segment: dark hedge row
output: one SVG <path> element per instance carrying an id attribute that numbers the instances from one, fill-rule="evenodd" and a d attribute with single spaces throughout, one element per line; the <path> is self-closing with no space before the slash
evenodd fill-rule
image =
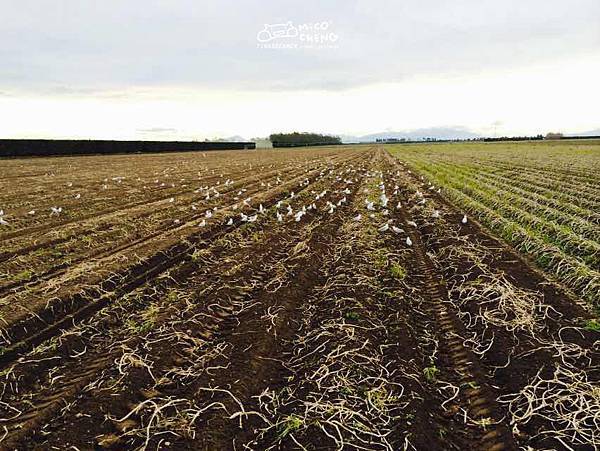
<path id="1" fill-rule="evenodd" d="M 69 155 L 114 154 L 143 153 L 152 153 L 178 151 L 205 151 L 239 149 L 254 149 L 256 146 L 254 142 L 209 142 L 155 141 L 121 141 L 99 140 L 62 140 L 2 139 L 0 143 L 0 156 L 36 156 Z"/>

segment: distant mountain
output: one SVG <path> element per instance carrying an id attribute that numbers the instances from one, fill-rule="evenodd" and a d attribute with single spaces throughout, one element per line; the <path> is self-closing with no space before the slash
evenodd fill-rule
<path id="1" fill-rule="evenodd" d="M 570 133 L 564 135 L 566 136 L 600 136 L 600 128 L 596 129 L 583 132 L 575 133 Z"/>
<path id="2" fill-rule="evenodd" d="M 391 138 L 411 140 L 422 140 L 427 138 L 444 139 L 470 139 L 482 137 L 480 135 L 472 132 L 465 128 L 459 127 L 435 127 L 431 128 L 426 128 L 404 131 L 391 131 L 375 133 L 361 136 L 341 135 L 343 142 L 373 142 L 377 139 L 382 139 Z"/>
<path id="3" fill-rule="evenodd" d="M 238 135 L 233 135 L 235 136 L 226 137 L 217 139 L 214 141 L 229 142 L 248 142 L 248 140 Z"/>

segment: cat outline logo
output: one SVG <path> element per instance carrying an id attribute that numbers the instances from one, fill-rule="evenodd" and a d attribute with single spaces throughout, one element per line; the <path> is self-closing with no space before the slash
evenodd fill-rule
<path id="1" fill-rule="evenodd" d="M 297 27 L 293 26 L 292 22 L 288 21 L 287 23 L 275 24 L 265 24 L 263 29 L 257 33 L 257 40 L 262 43 L 271 41 L 276 39 L 283 38 L 293 38 L 298 36 L 298 31 Z"/>

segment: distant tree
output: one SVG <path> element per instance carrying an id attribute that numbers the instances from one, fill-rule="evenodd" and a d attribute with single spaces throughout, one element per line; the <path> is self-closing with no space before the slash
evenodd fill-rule
<path id="1" fill-rule="evenodd" d="M 563 138 L 563 134 L 562 133 L 554 132 L 550 132 L 546 134 L 545 139 L 552 140 L 561 139 Z"/>

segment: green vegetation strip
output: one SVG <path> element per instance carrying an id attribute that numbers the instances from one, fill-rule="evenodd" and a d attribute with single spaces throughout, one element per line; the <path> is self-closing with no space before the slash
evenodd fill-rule
<path id="1" fill-rule="evenodd" d="M 495 144 L 471 143 L 407 145 L 389 146 L 388 150 L 437 187 L 442 187 L 444 195 L 456 205 L 468 212 L 506 241 L 531 258 L 542 268 L 555 276 L 576 293 L 596 307 L 600 307 L 600 230 L 598 226 L 600 199 L 590 196 L 597 191 L 592 186 L 600 186 L 600 141 L 577 144 L 566 141 L 562 143 L 511 143 Z M 580 193 L 579 199 L 574 200 L 574 193 Z"/>

